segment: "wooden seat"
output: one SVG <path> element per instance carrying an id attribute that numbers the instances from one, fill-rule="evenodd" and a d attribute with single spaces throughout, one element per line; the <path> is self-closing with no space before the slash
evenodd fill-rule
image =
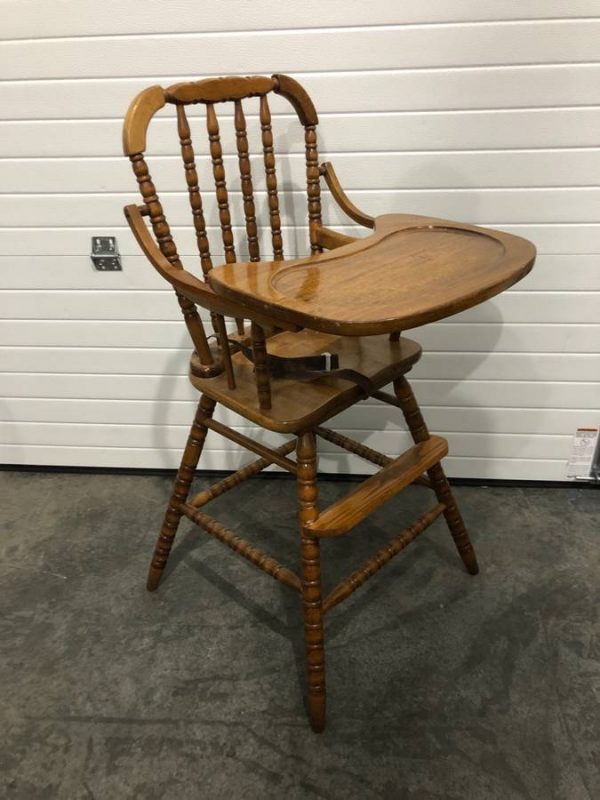
<path id="1" fill-rule="evenodd" d="M 316 425 L 349 407 L 362 398 L 361 387 L 351 381 L 333 377 L 319 377 L 304 381 L 276 378 L 271 379 L 271 408 L 260 409 L 253 364 L 241 353 L 237 353 L 232 358 L 235 374 L 236 388 L 230 388 L 225 374 L 210 378 L 197 377 L 193 372 L 198 366 L 197 356 L 192 357 L 190 380 L 194 386 L 201 392 L 259 425 L 273 431 L 295 433 Z M 409 370 L 420 357 L 421 349 L 417 343 L 404 337 L 391 343 L 388 336 L 358 337 L 338 337 L 305 329 L 298 332 L 284 332 L 276 334 L 268 340 L 269 352 L 276 355 L 297 357 L 327 352 L 338 354 L 341 364 L 364 375 L 379 389 Z"/>
<path id="2" fill-rule="evenodd" d="M 193 346 L 189 378 L 201 395 L 150 565 L 147 588 L 157 589 L 182 516 L 272 577 L 301 595 L 304 621 L 308 714 L 313 731 L 322 731 L 325 724 L 325 656 L 324 615 L 358 588 L 443 514 L 463 564 L 471 575 L 479 571 L 474 551 L 440 462 L 448 451 L 445 439 L 430 435 L 405 375 L 421 356 L 421 347 L 401 332 L 461 311 L 499 293 L 523 277 L 534 264 L 535 248 L 520 237 L 451 221 L 395 213 L 374 219 L 357 208 L 344 193 L 330 163 L 319 164 L 317 145 L 317 113 L 306 91 L 288 75 L 218 78 L 145 89 L 133 100 L 125 120 L 123 142 L 142 195 L 142 205 L 128 205 L 124 212 L 133 233 L 152 265 L 174 288 Z M 299 519 L 300 574 L 279 563 L 205 512 L 208 503 L 273 464 L 296 476 Z M 346 535 L 370 513 L 409 485 L 422 485 L 435 493 L 436 503 L 324 597 L 321 590 L 320 539 Z M 285 261 L 269 95 L 279 95 L 290 103 L 304 129 L 309 256 Z M 200 277 L 184 267 L 145 158 L 147 129 L 154 115 L 166 105 L 174 108 L 184 179 L 198 251 Z M 399 409 L 415 444 L 403 453 L 387 456 L 325 426 L 327 420 L 366 397 Z M 317 438 L 326 440 L 381 469 L 327 509 L 318 508 Z M 259 456 L 241 469 L 203 490 L 192 493 L 192 482 L 208 432 L 218 433 Z M 204 110 L 224 263 L 213 265 L 210 234 L 192 140 L 191 106 Z M 216 106 L 229 103 L 237 156 L 247 255 L 238 259 Z M 261 241 L 252 176 L 246 118 L 242 102 L 254 102 L 261 143 L 272 257 L 261 257 Z M 325 227 L 321 218 L 321 177 L 341 211 L 373 233 L 353 238 Z M 212 417 L 219 403 L 260 427 L 291 436 L 278 447 L 269 447 Z M 198 307 L 209 315 L 211 332 L 208 337 Z M 383 389 L 392 382 L 393 393 Z"/>

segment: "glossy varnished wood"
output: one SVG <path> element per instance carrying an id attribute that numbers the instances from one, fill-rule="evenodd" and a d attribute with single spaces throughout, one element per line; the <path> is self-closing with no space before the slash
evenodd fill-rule
<path id="1" fill-rule="evenodd" d="M 321 579 L 320 550 L 320 540 L 307 530 L 307 526 L 318 517 L 317 461 L 315 434 L 311 431 L 307 431 L 298 437 L 297 454 L 298 469 L 297 476 L 297 485 L 299 508 L 299 518 L 301 533 L 301 581 L 304 617 L 304 632 L 307 678 L 307 702 L 310 722 L 314 732 L 321 732 L 325 725 L 326 706 L 324 633 Z"/>
<path id="2" fill-rule="evenodd" d="M 251 544 L 236 533 L 202 511 L 184 503 L 181 510 L 190 520 L 194 522 L 215 538 L 221 541 L 234 551 L 266 573 L 285 585 L 297 590 L 301 589 L 301 582 L 297 575 L 270 556 Z"/>
<path id="3" fill-rule="evenodd" d="M 193 104 L 198 103 L 208 104 L 234 101 L 250 97 L 265 95 L 276 87 L 277 83 L 274 77 L 258 76 L 225 76 L 214 78 L 207 78 L 197 81 L 185 82 L 174 84 L 163 90 L 166 101 L 173 103 Z"/>
<path id="4" fill-rule="evenodd" d="M 272 77 L 274 84 L 273 88 L 274 92 L 283 96 L 292 104 L 303 126 L 310 126 L 317 125 L 319 121 L 316 109 L 308 93 L 300 83 L 290 76 L 282 74 L 274 74 Z"/>
<path id="5" fill-rule="evenodd" d="M 153 553 L 147 581 L 147 587 L 149 591 L 154 591 L 158 586 L 163 571 L 168 559 L 183 511 L 182 508 L 188 496 L 195 470 L 203 448 L 207 433 L 206 420 L 212 417 L 215 406 L 215 401 L 208 397 L 202 396 L 199 402 L 194 421 L 191 428 L 164 518 L 160 533 Z"/>
<path id="6" fill-rule="evenodd" d="M 345 193 L 330 162 L 319 164 L 316 109 L 304 88 L 290 76 L 229 76 L 148 88 L 135 97 L 124 120 L 123 147 L 133 166 L 143 204 L 126 206 L 125 213 L 132 232 L 152 266 L 173 286 L 194 345 L 189 377 L 201 396 L 152 558 L 147 586 L 156 590 L 183 515 L 248 562 L 302 595 L 308 714 L 314 732 L 325 727 L 325 651 L 324 614 L 353 593 L 443 514 L 466 569 L 474 575 L 478 569 L 475 553 L 441 463 L 448 449 L 444 439 L 430 435 L 405 375 L 421 356 L 421 347 L 400 332 L 465 310 L 511 286 L 530 270 L 536 252 L 532 245 L 519 237 L 456 222 L 405 214 L 390 214 L 376 219 L 359 209 Z M 299 576 L 205 512 L 205 505 L 273 464 L 296 476 L 299 519 L 300 572 Z M 321 581 L 321 537 L 342 536 L 408 484 L 420 484 L 434 491 L 437 502 L 334 588 L 324 600 Z M 268 95 L 277 94 L 291 103 L 304 130 L 304 140 L 310 257 L 284 262 L 274 140 Z M 175 117 L 187 193 L 200 257 L 200 276 L 182 262 L 145 158 L 147 129 L 154 115 L 167 104 Z M 368 395 L 401 410 L 415 445 L 398 456 L 382 453 L 324 426 L 324 422 Z M 316 436 L 379 466 L 381 470 L 327 508 L 318 508 Z M 204 107 L 208 145 L 226 264 L 214 267 L 210 252 L 199 181 L 188 113 L 197 103 Z M 233 124 L 250 262 L 237 263 L 232 218 L 217 114 L 223 103 L 233 103 Z M 188 498 L 201 451 L 208 435 L 218 434 L 260 456 L 232 474 Z M 267 216 L 272 238 L 273 260 L 261 262 L 248 133 L 243 101 L 258 97 L 258 128 L 267 192 Z M 277 447 L 270 447 L 212 417 L 219 402 L 261 428 L 294 436 Z M 321 177 L 343 213 L 373 232 L 361 239 L 322 226 Z M 338 374 L 298 368 L 298 359 L 328 353 L 339 357 Z M 208 341 L 197 306 L 208 311 L 219 343 Z M 227 333 L 225 316 L 236 320 L 238 334 Z M 394 395 L 380 390 L 393 381 Z M 287 359 L 285 370 L 271 355 Z M 240 351 L 251 345 L 252 361 Z M 272 378 L 270 368 L 279 374 L 300 376 Z"/>
<path id="7" fill-rule="evenodd" d="M 423 514 L 411 525 L 399 533 L 386 545 L 378 551 L 360 567 L 338 585 L 323 601 L 323 611 L 326 612 L 347 598 L 387 563 L 433 523 L 446 508 L 442 503 L 438 503 L 434 508 Z"/>
<path id="8" fill-rule="evenodd" d="M 305 125 L 305 150 L 307 185 L 308 215 L 309 221 L 309 235 L 312 255 L 322 252 L 323 247 L 319 238 L 319 230 L 322 224 L 321 209 L 320 171 L 319 173 L 317 142 L 316 124 Z"/>
<path id="9" fill-rule="evenodd" d="M 440 503 L 444 504 L 444 515 L 456 547 L 467 571 L 473 575 L 478 574 L 479 568 L 475 552 L 469 537 L 461 514 L 448 482 L 441 464 L 437 463 L 430 467 L 427 472 L 434 491 Z M 394 381 L 395 393 L 403 412 L 409 430 L 415 443 L 423 443 L 430 441 L 431 437 L 409 383 L 403 375 Z"/>
<path id="10" fill-rule="evenodd" d="M 374 234 L 338 248 L 333 252 L 285 263 L 265 262 L 222 266 L 212 272 L 209 279 L 211 287 L 219 294 L 280 318 L 321 331 L 346 335 L 370 335 L 409 329 L 444 318 L 478 304 L 511 286 L 528 273 L 535 259 L 535 248 L 527 240 L 505 233 L 440 219 L 407 215 L 387 215 L 376 218 Z"/>
<path id="11" fill-rule="evenodd" d="M 258 261 L 260 257 L 255 205 L 247 135 L 246 122 L 241 100 L 235 100 L 234 122 L 236 134 L 236 142 L 243 200 L 248 246 L 250 261 Z"/>
<path id="12" fill-rule="evenodd" d="M 206 123 L 209 141 L 219 215 L 225 258 L 227 263 L 235 262 L 236 259 L 228 197 L 219 126 L 214 104 L 208 103 L 206 107 Z"/>
<path id="13" fill-rule="evenodd" d="M 268 466 L 272 465 L 275 461 L 273 454 L 267 455 L 256 460 L 236 471 L 217 483 L 197 493 L 189 500 L 188 505 L 198 508 L 202 506 L 226 492 L 234 488 L 242 482 L 253 476 L 258 474 Z M 284 457 L 296 449 L 296 441 L 292 439 L 272 452 Z"/>
<path id="14" fill-rule="evenodd" d="M 314 429 L 317 435 L 335 444 L 346 451 L 359 456 L 359 457 L 380 467 L 385 467 L 392 463 L 394 459 L 391 457 L 374 450 L 366 445 L 330 429 L 322 426 L 319 426 Z M 413 485 L 425 486 L 428 488 L 432 488 L 429 480 L 421 474 L 412 481 Z M 374 397 L 382 393 L 376 392 L 370 396 Z"/>
<path id="15" fill-rule="evenodd" d="M 320 167 L 319 172 L 324 178 L 336 202 L 346 215 L 359 224 L 368 228 L 374 228 L 375 224 L 375 219 L 371 216 L 365 213 L 355 206 L 343 190 L 333 166 L 330 162 L 324 162 Z"/>
<path id="16" fill-rule="evenodd" d="M 251 324 L 251 338 L 254 362 L 254 370 L 259 406 L 262 411 L 268 411 L 271 407 L 271 387 L 267 363 L 266 337 L 263 328 L 257 323 L 253 321 Z"/>
<path id="17" fill-rule="evenodd" d="M 274 463 L 293 474 L 296 474 L 296 464 L 286 457 L 279 454 L 277 449 L 273 449 L 243 434 L 238 430 L 229 427 L 222 423 L 212 419 L 203 419 L 204 426 L 219 433 L 224 437 L 238 444 L 242 445 L 246 449 L 259 455 L 267 461 Z"/>
<path id="18" fill-rule="evenodd" d="M 161 86 L 155 85 L 145 89 L 134 98 L 129 107 L 124 121 L 122 142 L 124 154 L 128 156 L 144 152 L 146 148 L 146 137 L 148 126 L 154 114 L 162 108 L 166 102 L 165 92 Z"/>
<path id="19" fill-rule="evenodd" d="M 181 150 L 193 221 L 201 263 L 202 272 L 206 276 L 212 268 L 212 263 L 201 194 L 194 153 L 189 122 L 183 105 L 177 105 L 177 121 Z"/>
<path id="20" fill-rule="evenodd" d="M 142 209 L 135 205 L 128 205 L 124 210 L 130 228 L 142 250 L 159 274 L 173 286 L 178 296 L 185 298 L 195 311 L 194 303 L 211 311 L 235 318 L 244 316 L 246 312 L 244 305 L 216 294 L 208 284 L 187 270 L 183 269 L 177 255 L 177 263 L 173 263 L 159 247 L 144 222 Z M 266 327 L 278 326 L 286 329 L 298 327 L 274 319 L 258 312 L 252 312 L 252 318 Z M 202 356 L 200 349 L 196 346 L 197 353 Z"/>
<path id="21" fill-rule="evenodd" d="M 308 524 L 308 531 L 321 537 L 333 537 L 343 535 L 348 532 L 367 516 L 398 492 L 409 485 L 424 472 L 439 462 L 449 452 L 446 440 L 437 436 L 433 436 L 411 448 L 385 466 L 378 472 L 367 479 L 337 502 L 327 508 L 315 521 Z"/>
<path id="22" fill-rule="evenodd" d="M 174 84 L 166 88 L 152 86 L 139 93 L 128 108 L 123 131 L 123 150 L 131 160 L 144 200 L 139 216 L 134 206 L 127 206 L 125 211 L 128 222 L 150 261 L 175 287 L 182 311 L 202 365 L 202 375 L 211 376 L 226 370 L 230 387 L 236 386 L 223 336 L 223 321 L 216 317 L 222 311 L 217 308 L 210 291 L 199 290 L 195 276 L 183 267 L 147 167 L 144 155 L 148 127 L 155 113 L 168 104 L 175 105 L 182 158 L 204 279 L 212 267 L 212 263 L 190 129 L 185 107 L 194 104 L 204 105 L 225 261 L 232 264 L 236 259 L 235 246 L 219 126 L 215 104 L 234 102 L 234 122 L 250 260 L 259 260 L 258 234 L 245 118 L 241 100 L 258 96 L 260 106 L 259 115 L 274 260 L 283 260 L 283 245 L 271 115 L 267 95 L 272 92 L 282 95 L 291 103 L 305 129 L 308 216 L 310 245 L 313 253 L 323 250 L 320 238 L 321 212 L 316 124 L 318 120 L 314 105 L 301 85 L 287 75 L 269 76 L 228 76 Z M 195 308 L 195 303 L 210 310 L 213 326 L 221 343 L 221 358 L 215 362 L 210 351 L 202 322 Z M 156 242 L 149 244 L 140 219 L 140 214 L 149 214 Z M 238 333 L 244 329 L 243 314 L 235 314 Z M 254 314 L 252 322 L 264 324 L 264 315 Z M 157 256 L 157 249 L 171 266 L 164 270 L 163 258 Z M 285 329 L 290 326 L 280 320 L 278 326 Z M 174 280 L 173 266 L 181 273 Z"/>
<path id="23" fill-rule="evenodd" d="M 130 156 L 132 166 L 151 224 L 156 244 L 144 225 L 145 236 L 151 240 L 153 249 L 161 258 L 167 270 L 172 273 L 185 273 L 174 240 L 155 186 L 150 175 L 148 167 L 142 153 L 137 153 Z M 203 324 L 193 300 L 175 287 L 178 301 L 191 339 L 204 365 L 212 365 L 213 361 Z"/>
<path id="24" fill-rule="evenodd" d="M 263 151 L 263 160 L 265 169 L 269 215 L 274 260 L 279 261 L 283 259 L 283 242 L 281 232 L 281 220 L 280 216 L 273 137 L 270 108 L 266 96 L 261 96 L 259 113 L 261 128 L 261 136 Z"/>
<path id="25" fill-rule="evenodd" d="M 190 374 L 190 379 L 199 391 L 206 393 L 220 403 L 267 429 L 282 432 L 294 432 L 317 425 L 355 403 L 362 396 L 360 388 L 354 383 L 334 377 L 321 378 L 306 381 L 272 378 L 270 382 L 270 409 L 261 408 L 254 366 L 243 354 L 237 353 L 232 358 L 236 377 L 236 390 L 229 389 L 225 375 L 207 379 Z M 340 363 L 367 376 L 378 386 L 384 386 L 398 375 L 409 370 L 422 354 L 418 343 L 404 337 L 398 342 L 389 343 L 387 336 L 360 338 L 346 338 L 305 330 L 297 333 L 289 332 L 278 333 L 267 340 L 269 352 L 275 355 L 299 357 L 327 351 L 339 355 Z"/>

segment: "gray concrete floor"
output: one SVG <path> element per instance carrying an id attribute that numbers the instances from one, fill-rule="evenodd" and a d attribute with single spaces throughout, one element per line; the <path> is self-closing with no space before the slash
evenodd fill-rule
<path id="1" fill-rule="evenodd" d="M 183 523 L 166 579 L 154 595 L 144 590 L 146 568 L 171 481 L 157 476 L 81 475 L 2 472 L 2 615 L 0 681 L 0 797 L 21 799 L 144 800 L 315 798 L 495 800 L 597 800 L 600 796 L 600 533 L 598 492 L 581 489 L 456 488 L 483 569 L 477 578 L 464 573 L 442 520 L 327 618 L 329 717 L 326 733 L 316 737 L 307 726 L 301 695 L 303 679 L 299 598 L 202 533 Z M 291 566 L 298 564 L 293 481 L 268 479 L 251 482 L 215 503 L 215 514 Z M 410 489 L 344 540 L 324 542 L 326 584 L 331 586 L 430 501 L 426 490 Z M 324 482 L 323 504 L 347 490 L 346 482 Z"/>

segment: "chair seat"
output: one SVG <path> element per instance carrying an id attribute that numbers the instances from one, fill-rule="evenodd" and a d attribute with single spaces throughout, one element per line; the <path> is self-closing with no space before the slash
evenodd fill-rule
<path id="1" fill-rule="evenodd" d="M 233 355 L 236 389 L 229 388 L 225 374 L 210 378 L 203 378 L 190 373 L 190 381 L 201 392 L 253 422 L 272 431 L 295 433 L 321 423 L 361 399 L 362 391 L 354 382 L 336 377 L 320 377 L 310 380 L 283 378 L 271 378 L 271 407 L 268 411 L 260 410 L 253 365 L 241 352 Z M 420 344 L 402 336 L 398 341 L 390 341 L 387 335 L 364 337 L 339 337 L 306 329 L 299 332 L 281 332 L 267 339 L 269 354 L 288 357 L 301 357 L 327 352 L 338 354 L 340 368 L 355 370 L 365 376 L 379 389 L 406 372 L 418 361 L 421 355 Z M 192 367 L 196 357 L 192 355 Z"/>

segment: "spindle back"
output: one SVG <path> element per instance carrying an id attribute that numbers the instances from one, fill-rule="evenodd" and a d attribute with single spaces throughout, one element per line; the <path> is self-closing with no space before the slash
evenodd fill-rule
<path id="1" fill-rule="evenodd" d="M 321 252 L 316 230 L 321 224 L 321 207 L 316 127 L 319 121 L 314 105 L 303 87 L 287 75 L 274 75 L 270 77 L 261 76 L 212 78 L 193 82 L 178 83 L 165 89 L 159 86 L 153 86 L 141 92 L 131 103 L 125 119 L 123 134 L 123 147 L 132 164 L 143 200 L 142 213 L 148 215 L 158 245 L 163 254 L 176 269 L 182 267 L 178 251 L 145 158 L 147 129 L 154 115 L 167 104 L 175 105 L 177 130 L 202 273 L 205 279 L 213 264 L 190 124 L 186 107 L 193 104 L 205 105 L 205 121 L 225 262 L 231 263 L 237 260 L 219 124 L 216 104 L 233 103 L 233 121 L 249 260 L 255 262 L 261 259 L 247 127 L 242 101 L 254 97 L 259 97 L 259 122 L 272 248 L 264 260 L 280 260 L 284 258 L 279 197 L 271 115 L 268 98 L 271 92 L 285 97 L 294 108 L 304 129 L 308 223 L 311 253 Z M 196 313 L 195 334 L 190 331 L 202 363 L 211 364 L 212 360 L 200 319 Z M 180 304 L 189 329 L 194 312 L 193 305 L 179 295 Z M 213 327 L 218 336 L 224 325 L 213 316 Z M 243 322 L 238 320 L 238 330 L 243 331 Z"/>

